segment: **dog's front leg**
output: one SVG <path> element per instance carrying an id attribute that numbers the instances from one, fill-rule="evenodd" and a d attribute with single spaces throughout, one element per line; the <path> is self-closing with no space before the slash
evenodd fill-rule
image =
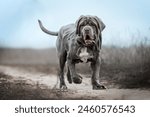
<path id="1" fill-rule="evenodd" d="M 68 57 L 67 64 L 70 71 L 70 75 L 72 80 L 73 80 L 74 83 L 78 84 L 82 83 L 82 77 L 76 73 L 75 65 L 75 61 L 74 63 L 73 60 L 69 58 Z"/>
<path id="2" fill-rule="evenodd" d="M 100 84 L 99 81 L 100 65 L 101 63 L 100 64 L 101 60 L 99 56 L 98 56 L 96 60 L 92 62 L 91 63 L 92 73 L 93 71 L 92 76 L 92 80 L 91 78 L 92 82 L 93 90 L 106 89 L 105 86 Z"/>

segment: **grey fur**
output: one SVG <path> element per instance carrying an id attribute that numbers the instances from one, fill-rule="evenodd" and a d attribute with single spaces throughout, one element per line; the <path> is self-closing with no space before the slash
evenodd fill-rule
<path id="1" fill-rule="evenodd" d="M 82 62 L 91 62 L 92 74 L 92 78 L 91 78 L 93 89 L 105 89 L 105 87 L 99 83 L 99 79 L 100 65 L 101 61 L 100 60 L 100 52 L 102 41 L 102 37 L 101 33 L 105 27 L 104 23 L 96 16 L 89 16 L 91 15 L 83 16 L 83 15 L 79 17 L 75 24 L 70 24 L 62 27 L 59 31 L 60 32 L 53 32 L 46 29 L 42 24 L 40 20 L 38 20 L 40 27 L 44 32 L 51 35 L 58 36 L 56 44 L 59 61 L 59 66 L 60 70 L 59 73 L 60 85 L 60 89 L 65 90 L 67 89 L 67 87 L 64 80 L 64 67 L 67 60 L 67 67 L 68 69 L 67 74 L 67 78 L 70 84 L 71 83 L 73 82 L 79 84 L 82 82 L 82 77 L 76 73 L 75 66 L 77 63 Z M 82 51 L 85 51 L 85 49 L 87 54 L 84 57 L 86 58 L 80 58 L 83 56 L 80 56 Z"/>

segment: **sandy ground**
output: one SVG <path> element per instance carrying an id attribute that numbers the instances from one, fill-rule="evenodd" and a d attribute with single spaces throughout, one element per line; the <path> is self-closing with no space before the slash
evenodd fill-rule
<path id="1" fill-rule="evenodd" d="M 59 98 L 57 96 L 58 95 L 53 95 L 54 96 L 53 99 L 57 98 L 56 99 L 101 99 L 106 100 L 106 99 L 121 100 L 127 100 L 129 99 L 134 100 L 138 99 L 142 100 L 146 99 L 150 99 L 150 89 L 117 89 L 117 88 L 102 90 L 92 90 L 92 87 L 90 82 L 90 78 L 84 78 L 82 84 L 68 84 L 67 80 L 66 83 L 68 88 L 68 92 L 60 92 L 58 91 L 59 81 L 57 77 L 57 75 L 40 72 L 37 71 L 33 69 L 25 69 L 22 67 L 12 66 L 8 66 L 0 65 L 0 72 L 8 75 L 12 77 L 11 82 L 15 82 L 18 80 L 23 80 L 30 84 L 34 85 L 38 84 L 43 85 L 49 89 L 53 89 L 54 92 L 58 92 L 57 93 L 59 96 Z M 52 95 L 51 93 L 47 94 L 50 95 Z"/>

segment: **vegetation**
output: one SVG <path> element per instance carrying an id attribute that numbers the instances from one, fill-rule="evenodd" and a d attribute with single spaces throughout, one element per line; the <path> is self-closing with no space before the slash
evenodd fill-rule
<path id="1" fill-rule="evenodd" d="M 100 74 L 101 78 L 100 80 L 103 82 L 107 81 L 107 86 L 111 87 L 124 88 L 150 88 L 150 49 L 149 38 L 141 37 L 138 38 L 143 38 L 143 41 L 137 44 L 128 47 L 104 46 L 103 47 L 101 53 L 102 57 L 101 72 Z M 39 50 L 27 49 L 6 49 L 2 48 L 4 49 L 0 49 L 0 64 L 3 65 L 15 65 L 24 67 L 24 68 L 29 70 L 33 68 L 34 68 L 38 71 L 45 73 L 50 73 L 57 74 L 58 72 L 58 60 L 56 55 L 56 51 L 54 48 L 50 49 Z M 77 68 L 78 72 L 84 75 L 89 78 L 91 76 L 90 67 L 87 67 L 87 65 L 79 65 L 79 68 L 77 65 Z M 0 81 L 0 85 L 2 85 L 2 81 Z M 1 75 L 0 73 L 0 79 L 2 76 Z"/>

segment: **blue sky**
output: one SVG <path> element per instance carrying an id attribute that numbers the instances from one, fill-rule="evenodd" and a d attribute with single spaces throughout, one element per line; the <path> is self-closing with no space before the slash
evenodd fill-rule
<path id="1" fill-rule="evenodd" d="M 48 35 L 42 32 L 39 27 L 37 21 L 40 18 L 44 26 L 53 31 L 58 31 L 61 26 L 71 23 L 73 23 L 78 19 L 80 15 L 96 15 L 102 19 L 106 26 L 105 30 L 103 32 L 103 45 L 115 45 L 126 46 L 142 41 L 142 36 L 150 37 L 150 0 L 1 0 L 0 3 L 0 47 L 12 47 L 23 48 L 27 47 L 28 48 L 40 48 L 55 47 L 56 37 Z"/>

